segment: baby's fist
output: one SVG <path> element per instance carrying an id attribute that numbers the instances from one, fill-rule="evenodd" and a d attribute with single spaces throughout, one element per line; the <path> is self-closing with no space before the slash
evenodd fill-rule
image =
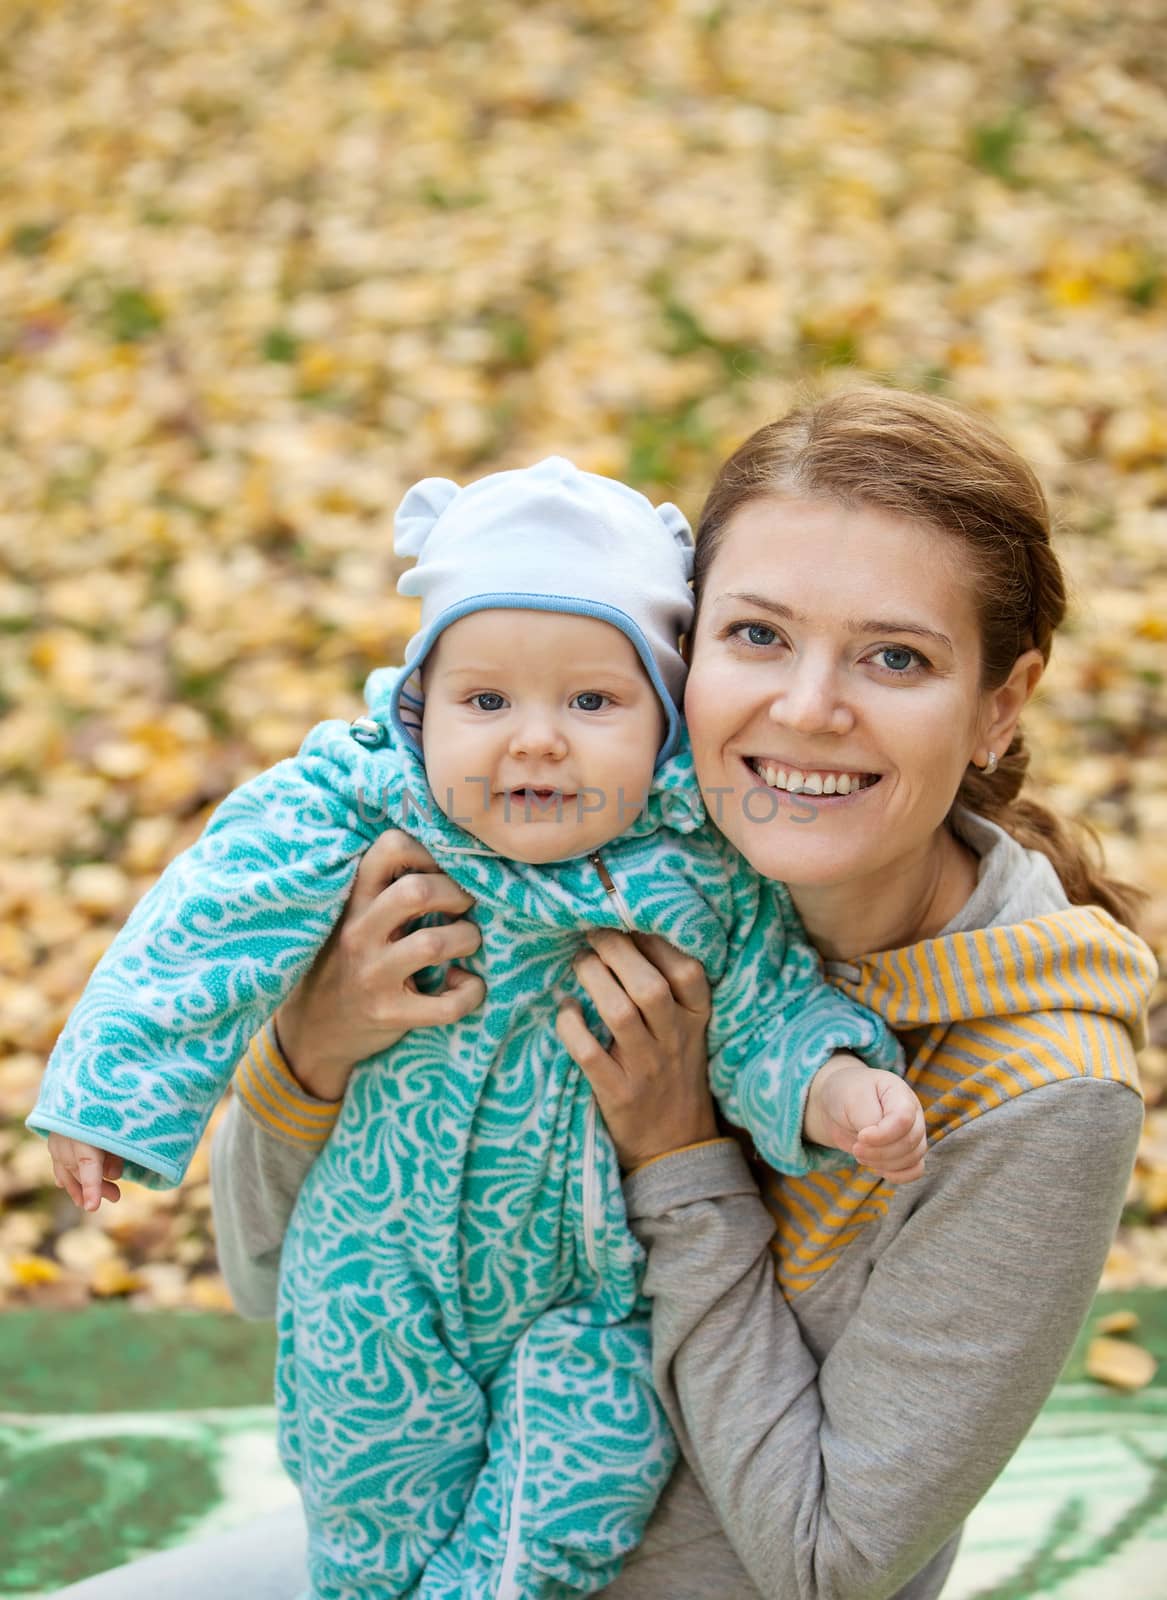
<path id="1" fill-rule="evenodd" d="M 75 1204 L 87 1211 L 97 1211 L 103 1198 L 116 1203 L 120 1198 L 120 1191 L 115 1180 L 121 1177 L 124 1167 L 124 1158 L 59 1133 L 50 1133 L 47 1140 L 56 1185 L 65 1189 Z"/>
<path id="2" fill-rule="evenodd" d="M 870 1071 L 868 1090 L 874 1103 L 871 1108 L 873 1120 L 857 1129 L 852 1154 L 857 1162 L 875 1172 L 888 1183 L 897 1184 L 912 1182 L 923 1175 L 927 1140 L 923 1110 L 915 1093 L 903 1079 L 887 1071 Z"/>

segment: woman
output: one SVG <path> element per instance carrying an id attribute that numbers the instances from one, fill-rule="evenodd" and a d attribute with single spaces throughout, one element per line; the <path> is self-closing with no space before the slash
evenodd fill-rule
<path id="1" fill-rule="evenodd" d="M 607 1594 L 632 1600 L 699 1596 L 924 1600 L 941 1592 L 964 1519 L 1012 1454 L 1051 1389 L 1089 1305 L 1121 1205 L 1142 1121 L 1133 1054 L 1154 963 L 1127 927 L 1134 895 L 1100 875 L 1053 815 L 1019 794 L 1028 762 L 1018 717 L 1040 678 L 1065 602 L 1042 493 L 1028 467 L 983 422 L 933 398 L 862 389 L 801 410 L 753 436 L 720 471 L 698 528 L 697 613 L 686 707 L 701 786 L 717 823 L 759 872 L 785 881 L 833 982 L 882 1012 L 900 1033 L 929 1119 L 926 1176 L 898 1193 L 857 1171 L 777 1180 L 716 1127 L 702 1048 L 708 996 L 700 969 L 660 944 L 599 935 L 578 970 L 613 1038 L 604 1049 L 566 1005 L 560 1037 L 590 1080 L 624 1168 L 628 1219 L 647 1249 L 656 1381 L 685 1453 L 644 1544 Z M 415 972 L 469 955 L 477 943 L 466 899 L 403 835 L 384 835 L 365 860 L 344 922 L 313 973 L 245 1059 L 213 1159 L 222 1263 L 243 1313 L 272 1314 L 280 1239 L 301 1180 L 329 1129 L 353 1064 L 405 1032 L 473 1009 L 479 981 L 454 967 L 439 994 L 417 992 Z M 291 1598 L 304 1580 L 290 1513 L 210 1546 L 141 1564 L 142 1594 L 195 1596 L 218 1589 Z M 422 935 L 405 931 L 414 917 L 437 910 L 459 920 Z M 68 1593 L 101 1595 L 103 1579 Z"/>

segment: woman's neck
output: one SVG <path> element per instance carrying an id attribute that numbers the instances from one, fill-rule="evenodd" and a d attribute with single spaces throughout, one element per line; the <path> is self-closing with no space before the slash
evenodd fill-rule
<path id="1" fill-rule="evenodd" d="M 833 886 L 790 886 L 790 893 L 810 939 L 825 960 L 853 960 L 878 951 L 899 948 L 938 934 L 969 899 L 977 883 L 978 862 L 974 853 L 945 826 L 941 827 L 916 858 L 900 859 L 861 878 Z"/>

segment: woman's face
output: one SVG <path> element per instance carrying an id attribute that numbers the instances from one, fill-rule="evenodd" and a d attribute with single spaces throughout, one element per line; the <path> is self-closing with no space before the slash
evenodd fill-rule
<path id="1" fill-rule="evenodd" d="M 693 641 L 685 706 L 699 779 L 711 816 L 760 874 L 799 886 L 843 884 L 916 860 L 933 845 L 970 759 L 984 760 L 993 699 L 979 691 L 980 641 L 971 595 L 961 574 L 959 545 L 935 529 L 879 511 L 814 500 L 767 498 L 746 504 L 731 518 L 707 579 Z"/>

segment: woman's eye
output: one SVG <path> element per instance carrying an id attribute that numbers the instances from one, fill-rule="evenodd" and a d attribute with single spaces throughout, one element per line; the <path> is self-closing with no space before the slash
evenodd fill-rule
<path id="1" fill-rule="evenodd" d="M 756 647 L 767 647 L 775 643 L 778 637 L 776 630 L 767 625 L 759 623 L 737 624 L 732 631 L 749 644 Z"/>
<path id="2" fill-rule="evenodd" d="M 470 697 L 470 703 L 478 709 L 487 712 L 501 710 L 505 704 L 504 698 L 496 692 L 481 692 Z"/>
<path id="3" fill-rule="evenodd" d="M 602 710 L 609 702 L 609 697 L 598 692 L 586 691 L 575 696 L 574 704 L 582 711 L 589 712 Z"/>
<path id="4" fill-rule="evenodd" d="M 897 675 L 903 675 L 920 665 L 923 660 L 916 651 L 907 647 L 882 647 L 876 654 L 881 658 L 886 669 Z"/>

